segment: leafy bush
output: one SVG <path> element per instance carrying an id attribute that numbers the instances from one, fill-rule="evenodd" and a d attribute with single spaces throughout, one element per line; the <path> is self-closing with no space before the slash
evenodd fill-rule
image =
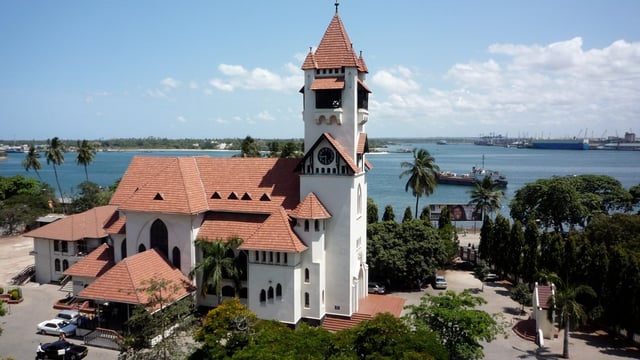
<path id="1" fill-rule="evenodd" d="M 0 287 L 0 294 L 4 294 L 4 288 L 2 287 Z"/>

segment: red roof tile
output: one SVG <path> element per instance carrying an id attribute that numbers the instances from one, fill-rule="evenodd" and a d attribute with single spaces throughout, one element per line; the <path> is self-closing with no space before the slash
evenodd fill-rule
<path id="1" fill-rule="evenodd" d="M 119 205 L 121 210 L 148 211 L 194 214 L 210 210 L 225 211 L 255 211 L 269 213 L 281 205 L 286 209 L 292 209 L 299 203 L 299 177 L 295 169 L 298 159 L 256 158 L 216 158 L 203 156 L 197 157 L 146 157 L 138 156 L 133 159 L 111 201 L 112 205 Z M 229 200 L 229 194 L 236 192 L 238 200 Z M 245 193 L 250 195 L 248 201 Z M 217 193 L 219 198 L 213 195 Z"/>
<path id="2" fill-rule="evenodd" d="M 254 234 L 243 242 L 239 249 L 252 250 L 267 250 L 293 252 L 302 252 L 308 248 L 299 238 L 292 229 L 290 220 L 284 209 L 280 208 L 280 210 L 275 212 L 269 216 L 263 224 L 258 228 Z"/>
<path id="3" fill-rule="evenodd" d="M 344 81 L 344 77 L 328 77 L 326 78 L 318 78 L 314 79 L 311 86 L 310 90 L 325 90 L 340 89 L 344 89 L 345 84 Z"/>
<path id="4" fill-rule="evenodd" d="M 331 215 L 328 211 L 323 205 L 314 193 L 309 193 L 305 198 L 291 213 L 292 216 L 297 218 L 304 219 L 326 219 L 331 217 Z"/>
<path id="5" fill-rule="evenodd" d="M 151 249 L 126 258 L 119 262 L 78 294 L 80 298 L 93 300 L 146 305 L 149 301 L 149 295 L 143 290 L 151 279 L 167 280 L 178 286 L 178 290 L 171 296 L 176 300 L 184 297 L 194 290 L 189 279 L 178 269 L 171 266 L 163 256 L 155 249 Z"/>
<path id="6" fill-rule="evenodd" d="M 538 305 L 544 309 L 549 309 L 551 306 L 550 301 L 549 301 L 553 293 L 553 288 L 552 286 L 544 285 L 539 285 L 537 286 L 538 292 Z"/>
<path id="7" fill-rule="evenodd" d="M 344 67 L 357 67 L 359 71 L 367 72 L 367 70 L 363 59 L 357 57 L 352 47 L 352 44 L 338 14 L 335 14 L 314 54 L 308 54 L 302 66 L 302 70 L 313 69 L 332 69 Z"/>
<path id="8" fill-rule="evenodd" d="M 359 173 L 359 169 L 356 164 L 352 157 L 346 152 L 339 142 L 338 142 L 328 133 L 324 133 L 325 138 L 329 141 L 336 150 L 349 166 L 354 173 Z"/>
<path id="9" fill-rule="evenodd" d="M 265 214 L 233 213 L 210 212 L 205 215 L 203 222 L 198 233 L 198 239 L 208 239 L 212 241 L 217 240 L 226 240 L 230 238 L 238 237 L 244 240 L 248 239 L 264 222 L 269 216 Z"/>
<path id="10" fill-rule="evenodd" d="M 112 234 L 126 234 L 126 216 L 118 211 L 115 211 L 109 219 L 105 223 L 104 228 L 107 233 Z"/>
<path id="11" fill-rule="evenodd" d="M 94 277 L 98 277 L 114 266 L 113 252 L 111 247 L 106 244 L 102 244 L 90 253 L 67 269 L 64 273 L 64 275 Z"/>
<path id="12" fill-rule="evenodd" d="M 74 214 L 43 226 L 24 234 L 25 237 L 41 238 L 66 241 L 77 241 L 88 238 L 102 238 L 108 235 L 103 226 L 117 209 L 117 207 L 112 205 L 107 205 L 91 209 L 79 214 Z"/>

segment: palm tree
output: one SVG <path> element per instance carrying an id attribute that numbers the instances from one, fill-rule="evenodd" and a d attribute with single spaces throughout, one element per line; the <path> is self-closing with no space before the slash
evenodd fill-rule
<path id="1" fill-rule="evenodd" d="M 469 191 L 471 199 L 467 205 L 475 205 L 475 213 L 480 212 L 483 220 L 486 214 L 497 212 L 500 208 L 505 195 L 504 192 L 497 183 L 492 180 L 490 176 L 485 176 L 481 182 L 475 182 L 475 188 Z"/>
<path id="2" fill-rule="evenodd" d="M 415 213 L 415 217 L 418 218 L 418 210 L 419 198 L 423 195 L 428 196 L 434 192 L 437 185 L 437 175 L 440 169 L 435 163 L 435 158 L 431 156 L 427 150 L 423 149 L 413 149 L 413 162 L 405 161 L 400 164 L 401 168 L 409 168 L 400 174 L 400 178 L 408 174 L 409 178 L 405 186 L 405 191 L 412 190 L 412 194 L 416 197 Z"/>
<path id="3" fill-rule="evenodd" d="M 210 286 L 216 287 L 215 288 L 218 299 L 218 306 L 222 301 L 222 282 L 224 274 L 235 277 L 237 270 L 234 259 L 226 254 L 238 248 L 243 240 L 239 238 L 231 238 L 226 241 L 222 240 L 209 241 L 208 239 L 199 239 L 194 243 L 201 249 L 203 256 L 201 262 L 197 264 L 190 274 L 191 277 L 197 272 L 201 272 L 202 276 L 202 283 L 200 289 L 200 296 L 207 296 L 207 291 Z"/>
<path id="4" fill-rule="evenodd" d="M 92 163 L 96 154 L 96 150 L 93 147 L 87 140 L 84 140 L 80 143 L 78 140 L 77 161 L 77 165 L 83 165 L 85 171 L 86 181 L 89 181 L 88 175 L 87 166 Z"/>
<path id="5" fill-rule="evenodd" d="M 62 142 L 60 141 L 58 137 L 53 137 L 48 143 L 48 148 L 45 155 L 46 157 L 47 164 L 52 164 L 53 166 L 55 178 L 57 183 L 60 194 L 62 205 L 63 213 L 65 212 L 64 199 L 59 180 L 57 172 L 57 166 L 61 165 L 64 161 L 63 146 Z"/>
<path id="6" fill-rule="evenodd" d="M 559 319 L 559 325 L 564 328 L 563 343 L 563 358 L 569 358 L 569 333 L 571 328 L 571 324 L 582 325 L 587 321 L 588 316 L 582 304 L 578 302 L 577 298 L 582 295 L 587 295 L 594 298 L 598 296 L 593 289 L 587 285 L 570 286 L 563 283 L 560 279 L 556 277 L 556 283 L 555 294 L 551 296 L 550 301 L 551 307 L 557 312 Z"/>
<path id="7" fill-rule="evenodd" d="M 40 153 L 36 151 L 34 145 L 31 145 L 27 154 L 22 162 L 22 164 L 26 171 L 28 171 L 33 168 L 40 180 L 41 180 L 40 174 L 39 174 L 38 170 L 40 170 L 42 166 L 39 160 L 40 156 Z"/>

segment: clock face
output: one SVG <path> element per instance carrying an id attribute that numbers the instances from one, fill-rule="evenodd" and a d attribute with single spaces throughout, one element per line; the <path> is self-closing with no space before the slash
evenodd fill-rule
<path id="1" fill-rule="evenodd" d="M 326 165 L 327 165 L 333 162 L 335 156 L 333 150 L 327 147 L 324 147 L 319 150 L 317 157 L 321 164 Z"/>

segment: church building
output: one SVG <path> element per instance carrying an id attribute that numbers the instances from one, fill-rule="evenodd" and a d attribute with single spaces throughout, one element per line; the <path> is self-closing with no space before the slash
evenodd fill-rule
<path id="1" fill-rule="evenodd" d="M 242 270 L 241 282 L 224 279 L 222 298 L 236 296 L 261 319 L 272 319 L 294 325 L 302 321 L 320 323 L 328 316 L 348 318 L 358 311 L 359 301 L 367 296 L 368 280 L 366 225 L 367 187 L 366 174 L 370 166 L 365 157 L 368 147 L 365 125 L 368 120 L 368 88 L 365 81 L 367 70 L 363 56 L 356 54 L 335 5 L 336 12 L 314 52 L 311 48 L 302 65 L 304 80 L 302 94 L 304 133 L 304 157 L 296 159 L 263 158 L 165 157 L 135 156 L 129 166 L 107 208 L 82 215 L 78 219 L 101 215 L 93 238 L 104 236 L 100 251 L 114 258 L 106 262 L 103 257 L 73 254 L 69 269 L 52 268 L 52 278 L 63 274 L 73 276 L 74 293 L 78 298 L 107 302 L 136 302 L 114 296 L 114 281 L 127 287 L 127 281 L 153 276 L 154 269 L 159 258 L 187 278 L 203 257 L 196 240 L 221 241 L 238 238 L 243 241 L 233 255 Z M 31 233 L 45 257 L 64 256 L 55 252 L 54 245 L 62 241 L 81 241 L 82 235 L 49 238 L 46 226 Z M 195 292 L 198 305 L 216 306 L 218 297 L 212 289 L 205 297 Z M 199 274 L 192 279 L 199 290 L 203 284 Z M 103 259 L 100 264 L 89 264 L 99 258 Z M 49 260 L 42 271 L 56 261 Z"/>

